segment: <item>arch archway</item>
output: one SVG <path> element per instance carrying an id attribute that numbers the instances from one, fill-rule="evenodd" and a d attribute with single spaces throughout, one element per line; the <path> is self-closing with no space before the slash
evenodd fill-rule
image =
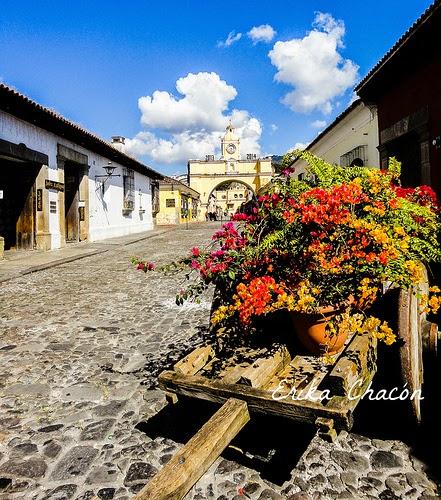
<path id="1" fill-rule="evenodd" d="M 254 189 L 244 181 L 236 179 L 232 179 L 223 181 L 214 186 L 208 196 L 207 213 L 210 220 L 215 219 L 229 219 L 239 208 L 242 204 L 256 197 Z"/>

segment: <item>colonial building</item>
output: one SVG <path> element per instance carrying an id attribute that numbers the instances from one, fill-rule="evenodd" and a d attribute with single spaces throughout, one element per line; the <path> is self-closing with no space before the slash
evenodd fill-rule
<path id="1" fill-rule="evenodd" d="M 199 217 L 199 200 L 200 196 L 198 192 L 176 179 L 169 177 L 164 177 L 164 179 L 159 181 L 159 192 L 160 206 L 158 214 L 156 216 L 156 223 L 159 225 L 172 225 L 197 221 Z"/>
<path id="2" fill-rule="evenodd" d="M 441 195 L 441 53 L 440 46 L 441 18 L 441 0 L 436 0 L 384 56 L 358 85 L 356 91 L 364 103 L 369 106 L 376 105 L 378 113 L 380 163 L 383 168 L 387 167 L 389 157 L 394 156 L 402 163 L 402 185 L 407 186 L 430 184 Z"/>
<path id="3" fill-rule="evenodd" d="M 234 128 L 230 124 L 227 128 L 225 134 L 221 140 L 221 157 L 215 160 L 214 155 L 207 155 L 205 160 L 189 160 L 188 165 L 188 177 L 190 187 L 200 193 L 201 208 L 199 216 L 199 220 L 205 220 L 208 210 L 215 210 L 220 215 L 228 217 L 234 213 L 240 205 L 246 200 L 247 196 L 254 195 L 271 180 L 273 173 L 271 158 L 259 158 L 254 154 L 247 154 L 245 159 L 242 159 L 240 148 L 240 140 L 234 132 Z"/>
<path id="4" fill-rule="evenodd" d="M 55 249 L 65 246 L 67 242 L 92 241 L 153 229 L 155 186 L 164 176 L 123 153 L 124 139 L 119 137 L 111 144 L 5 85 L 0 83 L 0 235 L 4 240 L 5 249 Z"/>
<path id="5" fill-rule="evenodd" d="M 304 149 L 312 153 L 330 163 L 342 166 L 349 166 L 353 165 L 379 167 L 378 142 L 378 130 L 377 115 L 375 106 L 367 106 L 359 99 L 354 102 L 344 111 L 324 130 Z M 294 174 L 301 178 L 304 175 L 306 164 L 303 160 L 298 159 L 293 164 L 296 168 Z"/>

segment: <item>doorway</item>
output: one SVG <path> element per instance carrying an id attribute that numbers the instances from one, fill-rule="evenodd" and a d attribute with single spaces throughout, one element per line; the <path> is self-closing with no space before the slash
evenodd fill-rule
<path id="1" fill-rule="evenodd" d="M 415 187 L 421 185 L 422 181 L 421 154 L 421 149 L 419 135 L 415 132 L 410 132 L 397 139 L 393 140 L 386 144 L 387 157 L 394 157 L 401 162 L 401 185 L 404 187 Z"/>
<path id="2" fill-rule="evenodd" d="M 64 167 L 65 189 L 65 228 L 66 242 L 75 242 L 79 241 L 79 208 L 78 210 L 79 202 L 79 166 L 72 162 L 66 162 Z"/>
<path id="3" fill-rule="evenodd" d="M 29 250 L 35 248 L 36 216 L 35 193 L 35 184 L 36 178 L 42 165 L 14 158 L 0 157 L 0 191 L 2 191 L 0 199 L 0 235 L 4 237 L 5 246 L 5 250 Z"/>

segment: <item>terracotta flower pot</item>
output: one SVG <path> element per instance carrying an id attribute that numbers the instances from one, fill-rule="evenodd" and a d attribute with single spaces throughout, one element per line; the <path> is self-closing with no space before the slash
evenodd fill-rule
<path id="1" fill-rule="evenodd" d="M 295 330 L 300 341 L 305 348 L 313 354 L 321 355 L 326 353 L 331 354 L 338 353 L 343 347 L 348 336 L 347 332 L 331 335 L 326 330 L 327 324 L 338 314 L 342 312 L 341 307 L 334 307 L 333 306 L 320 308 L 318 313 L 308 313 L 292 312 L 291 315 Z"/>

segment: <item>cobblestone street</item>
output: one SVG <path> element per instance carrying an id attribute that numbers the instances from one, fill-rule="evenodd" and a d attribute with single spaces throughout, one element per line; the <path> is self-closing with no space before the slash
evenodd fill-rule
<path id="1" fill-rule="evenodd" d="M 111 249 L 107 252 L 3 282 L 0 291 L 0 498 L 47 499 L 118 499 L 129 498 L 145 484 L 207 417 L 210 408 L 197 406 L 167 410 L 164 396 L 154 383 L 159 370 L 169 366 L 199 341 L 209 318 L 210 296 L 198 304 L 174 305 L 181 278 L 142 273 L 133 269 L 129 257 L 138 256 L 148 260 L 166 262 L 185 253 L 193 246 L 207 241 L 218 223 L 176 229 L 145 240 Z M 229 449 L 193 488 L 186 498 L 194 500 L 244 498 L 259 499 L 410 498 L 437 498 L 436 487 L 421 457 L 411 452 L 411 444 L 394 438 L 393 432 L 380 438 L 361 425 L 351 433 L 342 432 L 336 444 L 326 443 L 314 435 L 314 429 L 271 421 L 249 423 L 244 430 L 243 453 Z M 256 446 L 248 453 L 244 446 L 257 440 L 278 443 L 285 447 L 282 457 L 269 465 L 264 451 Z"/>

